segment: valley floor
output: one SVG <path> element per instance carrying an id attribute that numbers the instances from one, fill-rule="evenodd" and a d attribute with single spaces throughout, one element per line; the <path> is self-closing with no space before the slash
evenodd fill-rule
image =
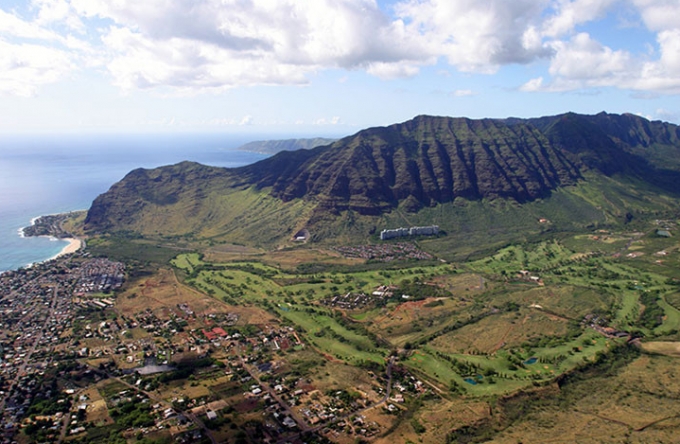
<path id="1" fill-rule="evenodd" d="M 0 275 L 4 314 L 0 339 L 3 349 L 2 393 L 4 437 L 22 442 L 363 442 L 670 442 L 677 434 L 679 423 L 677 360 L 680 355 L 680 246 L 673 237 L 658 236 L 659 223 L 673 232 L 674 221 L 657 221 L 645 230 L 626 232 L 600 230 L 529 244 L 510 245 L 474 262 L 448 263 L 423 250 L 418 242 L 386 242 L 378 248 L 350 245 L 335 249 L 296 248 L 273 252 L 221 245 L 196 252 L 127 241 L 109 248 L 103 240 L 88 243 L 88 249 L 29 269 Z M 127 250 L 136 252 L 137 260 L 114 261 Z M 108 247 L 110 259 L 93 258 Z"/>

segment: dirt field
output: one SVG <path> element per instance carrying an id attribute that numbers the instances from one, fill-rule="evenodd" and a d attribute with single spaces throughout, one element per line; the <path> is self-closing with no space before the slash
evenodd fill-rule
<path id="1" fill-rule="evenodd" d="M 205 251 L 204 259 L 207 262 L 221 263 L 248 260 L 257 260 L 269 265 L 279 267 L 283 269 L 293 269 L 299 265 L 305 263 L 317 263 L 347 265 L 355 264 L 365 262 L 362 260 L 345 258 L 338 253 L 330 250 L 316 249 L 295 249 L 266 252 L 263 250 L 235 245 L 229 244 L 213 247 Z"/>
<path id="2" fill-rule="evenodd" d="M 384 330 L 391 327 L 396 333 L 403 330 L 410 331 L 413 326 L 413 322 L 419 320 L 426 320 L 464 307 L 468 304 L 455 298 L 430 298 L 419 301 L 411 301 L 400 304 L 390 310 L 382 310 L 381 313 L 370 319 L 370 323 L 375 326 L 377 330 Z M 438 300 L 441 301 L 442 305 L 430 306 L 426 306 Z"/>
<path id="3" fill-rule="evenodd" d="M 143 279 L 132 284 L 130 288 L 117 298 L 115 308 L 123 315 L 130 316 L 147 308 L 151 309 L 158 318 L 169 318 L 172 312 L 181 317 L 183 313 L 178 309 L 177 304 L 188 304 L 198 317 L 215 313 L 233 312 L 239 314 L 239 325 L 272 323 L 275 319 L 265 311 L 255 307 L 231 306 L 201 293 L 178 282 L 172 270 L 162 269 L 152 277 Z"/>
<path id="4" fill-rule="evenodd" d="M 543 335 L 561 335 L 566 333 L 568 323 L 562 319 L 554 317 L 536 310 L 527 310 L 521 313 L 508 313 L 490 316 L 474 324 L 466 326 L 456 331 L 439 337 L 432 342 L 433 347 L 445 353 L 468 353 L 473 350 L 485 353 L 493 353 L 504 347 L 514 347 L 523 343 L 532 337 Z"/>
<path id="5" fill-rule="evenodd" d="M 590 443 L 624 443 L 677 442 L 677 427 L 680 416 L 680 408 L 677 402 L 677 394 L 680 388 L 676 358 L 643 355 L 614 375 L 576 383 L 567 389 L 573 402 L 567 404 L 569 410 L 563 410 L 557 406 L 541 408 L 525 415 L 525 419 L 501 433 L 491 442 L 506 443 L 515 443 L 519 440 L 526 443 L 565 443 L 569 442 Z"/>
<path id="6" fill-rule="evenodd" d="M 264 254 L 264 250 L 231 244 L 222 244 L 205 250 L 204 257 L 206 261 L 218 263 L 223 262 L 235 261 L 260 257 Z"/>
<path id="7" fill-rule="evenodd" d="M 377 444 L 391 444 L 397 442 L 404 442 L 441 443 L 445 442 L 447 433 L 453 428 L 474 423 L 489 416 L 489 405 L 485 402 L 460 399 L 450 401 L 442 400 L 426 402 L 414 416 L 419 423 L 424 426 L 425 430 L 422 434 L 417 434 L 414 430 L 410 420 L 402 421 L 394 432 L 385 438 L 380 438 L 373 442 Z"/>
<path id="8" fill-rule="evenodd" d="M 90 387 L 81 394 L 88 397 L 87 405 L 88 403 L 87 414 L 87 421 L 96 425 L 98 427 L 115 423 L 109 415 L 105 400 L 103 398 L 96 387 Z"/>
<path id="9" fill-rule="evenodd" d="M 454 275 L 450 275 L 438 276 L 433 279 L 433 282 L 456 296 L 463 296 L 466 294 L 474 294 L 482 292 L 485 287 L 486 280 L 479 275 L 475 274 L 458 274 Z"/>
<path id="10" fill-rule="evenodd" d="M 298 250 L 274 251 L 269 253 L 262 258 L 264 262 L 274 266 L 279 266 L 284 269 L 293 269 L 299 265 L 305 263 L 320 263 L 325 264 L 348 265 L 363 263 L 365 260 L 357 259 L 353 259 L 345 258 L 338 253 L 333 251 L 320 249 L 302 249 Z"/>
<path id="11" fill-rule="evenodd" d="M 680 357 L 680 342 L 647 342 L 642 344 L 642 347 L 645 351 L 673 357 Z"/>

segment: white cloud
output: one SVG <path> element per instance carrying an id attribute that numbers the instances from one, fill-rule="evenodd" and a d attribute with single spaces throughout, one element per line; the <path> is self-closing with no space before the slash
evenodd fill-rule
<path id="1" fill-rule="evenodd" d="M 552 77 L 551 82 L 545 82 L 542 77 L 528 81 L 520 89 L 524 91 L 566 91 L 597 87 L 611 87 L 641 91 L 652 91 L 675 94 L 680 93 L 680 29 L 658 32 L 657 39 L 660 55 L 656 60 L 647 60 L 635 56 L 626 50 L 616 50 L 601 44 L 585 33 L 576 34 L 570 41 L 556 41 L 552 43 L 555 53 L 548 71 Z"/>
<path id="2" fill-rule="evenodd" d="M 257 85 L 300 85 L 309 83 L 320 70 L 362 71 L 385 80 L 418 76 L 425 66 L 448 63 L 450 71 L 491 74 L 508 64 L 544 63 L 548 70 L 520 87 L 521 91 L 561 91 L 603 86 L 667 93 L 680 92 L 680 2 L 671 0 L 396 0 L 387 8 L 380 8 L 375 0 L 195 0 L 188 2 L 169 0 L 31 0 L 32 19 L 23 19 L 14 12 L 0 9 L 0 39 L 15 49 L 0 57 L 16 56 L 17 44 L 41 45 L 54 61 L 55 56 L 61 61 L 51 70 L 40 60 L 29 59 L 31 50 L 21 60 L 43 74 L 35 79 L 35 88 L 0 87 L 4 90 L 35 92 L 40 85 L 60 80 L 70 70 L 80 67 L 105 67 L 113 83 L 125 91 L 154 88 L 162 94 L 189 95 L 203 92 L 220 93 L 230 88 Z M 635 12 L 646 29 L 657 37 L 651 42 L 652 50 L 642 54 L 631 52 L 624 47 L 606 46 L 584 31 L 583 27 L 621 9 Z M 31 76 L 23 84 L 30 85 Z"/>
<path id="3" fill-rule="evenodd" d="M 631 60 L 630 54 L 624 51 L 615 51 L 594 40 L 586 33 L 580 33 L 568 42 L 554 42 L 555 53 L 549 71 L 553 76 L 576 80 L 596 81 L 600 79 L 605 79 L 627 74 L 630 68 Z"/>
<path id="4" fill-rule="evenodd" d="M 465 97 L 477 95 L 476 94 L 474 91 L 467 89 L 464 90 L 457 90 L 452 93 L 453 96 L 456 97 Z"/>
<path id="5" fill-rule="evenodd" d="M 0 93 L 5 94 L 27 97 L 35 95 L 39 87 L 55 82 L 63 78 L 72 68 L 68 55 L 62 51 L 34 44 L 11 44 L 0 40 Z"/>
<path id="6" fill-rule="evenodd" d="M 616 3 L 621 0 L 561 0 L 553 2 L 556 14 L 548 18 L 543 25 L 543 34 L 552 37 L 558 37 L 572 32 L 578 25 L 592 21 L 601 17 Z"/>
<path id="7" fill-rule="evenodd" d="M 27 97 L 35 95 L 41 86 L 56 82 L 64 77 L 73 68 L 68 52 L 50 46 L 57 42 L 64 40 L 60 35 L 42 27 L 38 24 L 23 19 L 11 13 L 6 12 L 0 9 L 0 93 L 4 95 L 13 95 Z M 16 43 L 12 41 L 17 39 L 35 41 L 37 43 Z"/>
<path id="8" fill-rule="evenodd" d="M 661 119 L 668 121 L 676 121 L 680 120 L 680 113 L 660 108 L 656 110 L 656 115 Z"/>
<path id="9" fill-rule="evenodd" d="M 389 80 L 389 79 L 404 78 L 416 76 L 419 72 L 419 68 L 420 67 L 402 63 L 390 63 L 376 62 L 370 64 L 367 69 L 368 73 L 382 79 Z"/>
<path id="10" fill-rule="evenodd" d="M 643 20 L 648 29 L 655 31 L 660 31 L 680 28 L 680 23 L 678 19 L 680 16 L 680 3 L 676 0 L 632 0 L 632 2 L 639 10 Z"/>
<path id="11" fill-rule="evenodd" d="M 0 9 L 0 35 L 17 38 L 28 39 L 53 40 L 59 40 L 60 36 L 53 32 L 43 28 L 39 25 L 22 19 L 14 14 L 6 12 Z"/>
<path id="12" fill-rule="evenodd" d="M 520 88 L 521 91 L 530 92 L 534 92 L 541 91 L 543 88 L 544 82 L 544 78 L 542 77 L 538 77 L 533 79 L 532 79 L 527 82 L 523 85 Z"/>
<path id="13" fill-rule="evenodd" d="M 337 125 L 342 123 L 341 119 L 339 116 L 335 116 L 329 119 L 323 118 L 319 118 L 313 121 L 312 124 L 315 125 Z"/>
<path id="14" fill-rule="evenodd" d="M 112 19 L 116 24 L 103 35 L 103 42 L 113 53 L 108 67 L 117 85 L 127 89 L 164 86 L 197 91 L 220 91 L 230 87 L 263 84 L 306 84 L 309 75 L 319 70 L 328 68 L 363 69 L 382 78 L 409 76 L 418 73 L 416 64 L 429 61 L 407 38 L 401 21 L 390 21 L 378 8 L 373 0 L 319 0 L 312 2 L 297 0 L 255 0 L 248 2 L 236 0 L 208 0 L 186 3 L 163 0 L 122 0 L 115 2 L 99 0 L 72 0 L 71 4 L 84 16 Z"/>
<path id="15" fill-rule="evenodd" d="M 108 68 L 114 78 L 114 83 L 125 90 L 168 86 L 184 92 L 211 90 L 218 92 L 234 86 L 245 86 L 263 84 L 301 84 L 307 81 L 303 74 L 307 71 L 291 65 L 276 62 L 265 56 L 259 59 L 240 53 L 226 50 L 217 46 L 185 39 L 153 40 L 127 28 L 112 27 L 103 38 L 103 42 L 114 54 L 108 64 Z"/>
<path id="16" fill-rule="evenodd" d="M 76 12 L 67 0 L 33 0 L 32 5 L 39 10 L 36 20 L 37 24 L 44 26 L 56 23 L 65 23 L 71 29 L 81 32 L 85 32 L 85 26 Z"/>
<path id="17" fill-rule="evenodd" d="M 46 26 L 56 20 L 69 20 L 75 16 L 63 10 L 69 6 L 63 0 L 36 0 L 33 5 L 40 10 L 33 20 L 25 19 L 15 14 L 0 9 L 0 93 L 27 97 L 35 95 L 42 86 L 57 82 L 67 77 L 69 73 L 78 68 L 78 64 L 91 65 L 86 59 L 93 51 L 89 44 L 69 34 L 64 35 Z"/>
<path id="18" fill-rule="evenodd" d="M 547 83 L 543 77 L 533 78 L 520 87 L 520 91 L 566 91 L 594 87 L 624 86 L 637 76 L 636 71 L 640 65 L 634 61 L 630 53 L 620 50 L 616 51 L 599 43 L 585 33 L 579 33 L 567 42 L 557 41 L 552 44 L 556 54 L 550 63 L 549 72 L 553 80 Z"/>
<path id="19" fill-rule="evenodd" d="M 544 45 L 536 30 L 546 1 L 526 0 L 507 1 L 503 0 L 407 0 L 396 6 L 397 13 L 406 23 L 412 39 L 420 42 L 428 54 L 434 57 L 445 56 L 450 64 L 462 71 L 490 73 L 494 72 L 502 65 L 512 63 L 525 63 L 550 55 L 550 49 Z"/>
<path id="20" fill-rule="evenodd" d="M 658 39 L 661 55 L 659 63 L 668 73 L 680 74 L 680 28 L 676 29 L 663 31 L 658 34 Z"/>

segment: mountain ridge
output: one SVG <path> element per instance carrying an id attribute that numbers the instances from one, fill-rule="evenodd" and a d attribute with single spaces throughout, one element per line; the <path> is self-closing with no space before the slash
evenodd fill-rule
<path id="1" fill-rule="evenodd" d="M 366 129 L 328 145 L 306 150 L 281 152 L 254 164 L 234 169 L 225 169 L 185 163 L 149 170 L 135 170 L 94 201 L 85 222 L 90 231 L 130 231 L 145 234 L 195 235 L 240 232 L 233 224 L 256 219 L 253 206 L 236 211 L 245 195 L 286 216 L 292 230 L 323 223 L 338 226 L 338 232 L 364 230 L 371 223 L 337 225 L 338 218 L 364 217 L 374 221 L 384 219 L 396 210 L 415 214 L 426 208 L 454 204 L 459 201 L 488 201 L 501 200 L 523 204 L 551 197 L 554 192 L 590 182 L 599 175 L 617 180 L 632 181 L 654 189 L 651 193 L 680 194 L 680 165 L 676 159 L 680 157 L 680 129 L 671 123 L 651 122 L 638 116 L 609 114 L 585 115 L 569 113 L 532 119 L 471 119 L 421 115 L 402 123 Z M 298 217 L 291 209 L 297 205 Z"/>

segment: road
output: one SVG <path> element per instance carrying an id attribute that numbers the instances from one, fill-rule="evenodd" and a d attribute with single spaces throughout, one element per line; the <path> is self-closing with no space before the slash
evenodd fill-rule
<path id="1" fill-rule="evenodd" d="M 211 441 L 214 444 L 218 444 L 217 440 L 214 437 L 211 432 L 197 416 L 187 411 L 176 409 L 168 402 L 159 396 L 151 392 L 143 390 L 136 386 L 125 381 L 121 377 L 108 375 L 112 378 L 131 388 L 144 394 L 152 400 L 157 403 L 167 406 L 176 410 L 190 420 L 197 426 L 203 430 L 206 435 Z"/>
<path id="2" fill-rule="evenodd" d="M 261 387 L 266 391 L 297 424 L 302 432 L 307 432 L 312 430 L 307 423 L 283 400 L 269 384 L 262 382 L 256 372 L 252 369 L 244 362 L 240 348 L 239 347 L 238 352 L 239 360 L 242 366 L 257 383 Z"/>
<path id="3" fill-rule="evenodd" d="M 147 396 L 151 400 L 157 403 L 177 411 L 186 417 L 198 427 L 202 429 L 206 435 L 210 440 L 212 444 L 218 444 L 218 441 L 214 437 L 211 432 L 203 422 L 202 420 L 195 415 L 187 411 L 177 409 L 170 403 L 155 393 L 143 390 L 136 386 L 126 381 L 120 377 L 91 367 L 97 373 L 103 373 L 110 379 L 115 380 L 126 386 Z"/>
<path id="4" fill-rule="evenodd" d="M 347 419 L 351 417 L 379 406 L 385 403 L 390 397 L 392 385 L 392 368 L 397 357 L 393 356 L 389 360 L 386 370 L 387 382 L 385 394 L 380 400 L 370 405 L 344 415 L 336 417 L 320 425 L 312 427 L 306 426 L 303 430 L 301 427 L 301 433 L 308 432 L 314 433 L 327 427 L 336 422 Z M 281 444 L 288 441 L 284 439 L 278 442 Z"/>

